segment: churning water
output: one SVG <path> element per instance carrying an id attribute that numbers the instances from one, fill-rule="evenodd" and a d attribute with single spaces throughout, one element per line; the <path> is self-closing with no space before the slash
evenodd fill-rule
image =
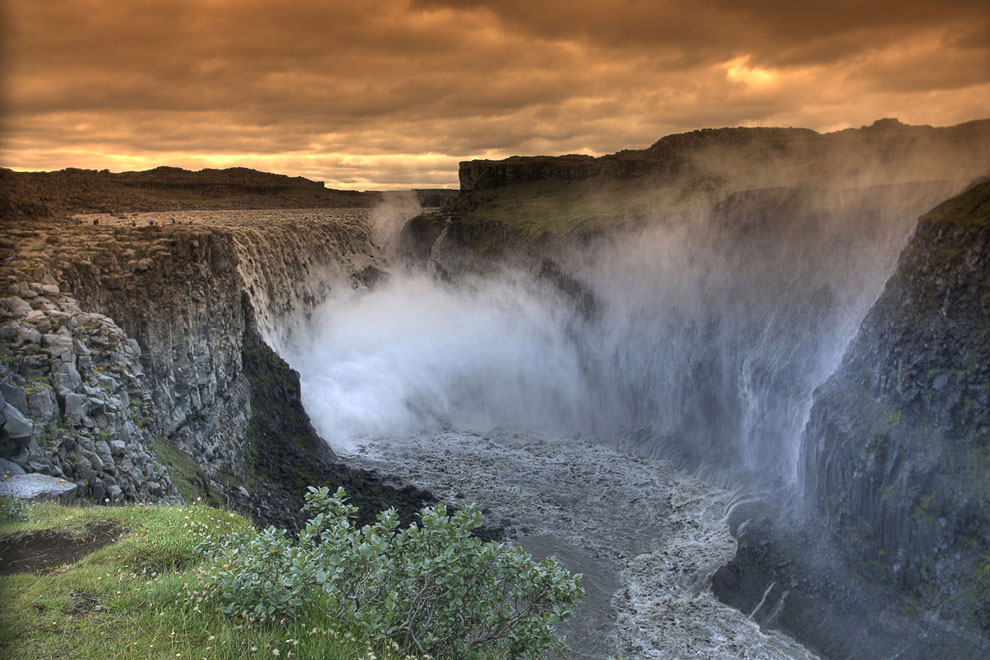
<path id="1" fill-rule="evenodd" d="M 689 211 L 575 250 L 553 254 L 551 267 L 528 272 L 507 268 L 446 284 L 428 273 L 394 269 L 388 281 L 371 290 L 342 287 L 313 313 L 305 329 L 280 351 L 302 374 L 305 404 L 320 434 L 342 451 L 363 438 L 436 429 L 486 430 L 496 427 L 528 432 L 591 436 L 647 455 L 668 457 L 727 483 L 755 472 L 776 485 L 795 484 L 800 440 L 813 391 L 835 367 L 846 344 L 894 266 L 919 212 L 946 193 L 945 186 L 913 185 L 839 191 L 771 189 L 738 193 L 705 209 Z"/>

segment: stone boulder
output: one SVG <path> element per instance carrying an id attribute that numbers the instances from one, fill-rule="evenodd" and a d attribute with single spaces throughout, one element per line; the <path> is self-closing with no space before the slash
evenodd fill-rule
<path id="1" fill-rule="evenodd" d="M 75 499 L 77 485 L 71 482 L 42 474 L 33 473 L 16 475 L 0 480 L 0 497 L 12 497 L 26 501 L 56 501 L 66 504 L 70 503 Z"/>

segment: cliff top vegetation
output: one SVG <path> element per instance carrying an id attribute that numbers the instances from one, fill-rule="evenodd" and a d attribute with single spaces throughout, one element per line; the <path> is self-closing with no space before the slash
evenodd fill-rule
<path id="1" fill-rule="evenodd" d="M 0 585 L 6 605 L 0 613 L 0 651 L 7 657 L 58 658 L 324 658 L 499 657 L 538 656 L 559 645 L 553 623 L 568 618 L 582 593 L 579 582 L 551 559 L 535 564 L 523 549 L 482 542 L 469 533 L 481 516 L 470 507 L 449 516 L 443 507 L 424 509 L 419 522 L 399 531 L 397 514 L 385 511 L 374 525 L 352 527 L 354 509 L 340 491 L 332 497 L 326 489 L 311 489 L 307 508 L 314 516 L 295 542 L 274 526 L 259 532 L 241 515 L 207 506 L 68 507 L 48 502 L 26 506 L 6 502 L 0 521 Z"/>

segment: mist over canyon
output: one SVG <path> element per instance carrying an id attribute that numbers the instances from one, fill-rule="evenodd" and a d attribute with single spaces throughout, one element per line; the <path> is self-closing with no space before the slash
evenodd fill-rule
<path id="1" fill-rule="evenodd" d="M 421 270 L 399 268 L 370 290 L 340 288 L 297 325 L 280 351 L 302 374 L 306 407 L 322 436 L 344 448 L 352 438 L 446 428 L 483 429 L 494 427 L 559 434 L 584 434 L 657 456 L 669 455 L 692 467 L 722 468 L 738 476 L 758 471 L 761 480 L 795 486 L 800 438 L 814 390 L 834 369 L 846 345 L 889 275 L 919 213 L 958 189 L 958 182 L 834 191 L 815 189 L 771 189 L 735 194 L 710 206 L 689 209 L 652 224 L 562 250 L 531 268 L 503 264 L 450 281 Z"/>
<path id="2" fill-rule="evenodd" d="M 553 483 L 555 461 L 607 461 L 613 478 L 634 480 L 607 506 L 623 508 L 611 535 L 645 517 L 640 537 L 616 541 L 620 554 L 570 546 L 582 564 L 636 576 L 602 590 L 601 630 L 646 625 L 655 615 L 632 595 L 661 561 L 655 540 L 682 528 L 667 526 L 661 489 L 622 456 L 674 466 L 707 486 L 670 477 L 663 488 L 702 493 L 739 540 L 735 559 L 721 567 L 700 564 L 690 593 L 711 591 L 743 613 L 737 626 L 779 628 L 824 657 L 978 657 L 988 649 L 988 426 L 988 250 L 990 121 L 936 130 L 884 120 L 864 129 L 823 135 L 795 129 L 728 129 L 669 136 L 647 149 L 602 157 L 522 158 L 461 164 L 461 193 L 440 208 L 422 208 L 423 192 L 350 200 L 348 211 L 172 211 L 180 224 L 142 229 L 148 216 L 120 207 L 97 226 L 15 219 L 38 208 L 20 198 L 6 201 L 5 266 L 11 289 L 4 303 L 5 402 L 29 428 L 5 426 L 3 458 L 27 471 L 67 477 L 92 499 L 116 485 L 120 500 L 180 496 L 178 469 L 152 447 L 159 436 L 192 461 L 196 489 L 230 500 L 262 521 L 277 519 L 307 481 L 364 483 L 375 502 L 429 500 L 401 486 L 405 468 L 436 492 L 486 497 L 469 466 L 497 455 L 507 468 L 526 450 L 540 455 L 511 469 L 545 481 L 539 496 L 572 502 L 567 515 L 611 515 L 581 502 L 581 484 Z M 763 639 L 758 629 L 743 635 L 754 657 L 810 657 L 810 651 Z M 662 648 L 612 632 L 617 650 L 664 658 Z M 371 458 L 388 466 L 389 478 L 330 466 Z M 552 536 L 507 521 L 508 537 L 537 545 Z M 73 341 L 94 354 L 105 345 L 128 346 L 103 369 Z M 522 499 L 490 505 L 510 517 L 532 505 Z M 501 473 L 489 483 L 515 493 L 524 487 Z M 33 177 L 10 189 L 47 189 L 44 174 Z M 76 319 L 65 296 L 95 318 Z M 66 197 L 40 195 L 60 212 Z M 103 470 L 126 457 L 133 470 Z M 550 549 L 567 553 L 564 531 Z"/>

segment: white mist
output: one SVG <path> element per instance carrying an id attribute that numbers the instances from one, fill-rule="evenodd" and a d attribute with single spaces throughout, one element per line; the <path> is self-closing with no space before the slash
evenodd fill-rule
<path id="1" fill-rule="evenodd" d="M 437 429 L 486 431 L 492 428 L 565 436 L 580 433 L 645 454 L 668 456 L 731 483 L 731 476 L 748 474 L 771 484 L 795 482 L 801 435 L 815 389 L 835 368 L 845 347 L 892 270 L 918 214 L 952 190 L 933 186 L 844 191 L 755 191 L 708 208 L 553 257 L 596 303 L 591 315 L 547 278 L 505 269 L 486 277 L 463 276 L 453 285 L 424 274 L 397 270 L 373 290 L 340 287 L 294 332 L 295 341 L 279 350 L 302 375 L 304 404 L 320 434 L 336 449 L 347 453 L 364 440 Z M 392 201 L 392 212 L 376 211 L 375 224 L 386 254 L 402 219 L 416 210 L 401 198 Z"/>

